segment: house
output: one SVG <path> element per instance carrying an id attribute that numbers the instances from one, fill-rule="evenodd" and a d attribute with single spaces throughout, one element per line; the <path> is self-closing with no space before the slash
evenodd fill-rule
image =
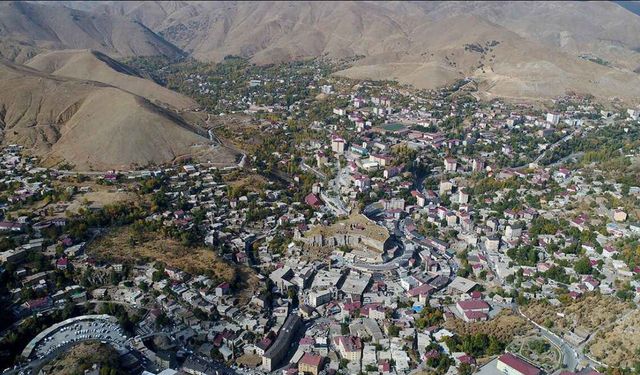
<path id="1" fill-rule="evenodd" d="M 219 296 L 228 295 L 230 291 L 230 287 L 229 283 L 225 282 L 223 282 L 217 286 L 215 290 L 216 296 Z"/>
<path id="2" fill-rule="evenodd" d="M 487 237 L 485 242 L 485 246 L 488 251 L 498 251 L 500 247 L 500 239 L 497 235 L 492 235 Z"/>
<path id="3" fill-rule="evenodd" d="M 412 288 L 407 291 L 407 296 L 411 298 L 417 298 L 419 302 L 423 303 L 427 302 L 430 296 L 433 292 L 435 288 L 429 284 L 422 284 L 422 285 Z"/>
<path id="4" fill-rule="evenodd" d="M 319 197 L 315 194 L 313 193 L 309 193 L 305 198 L 305 203 L 310 206 L 316 208 L 322 206 L 322 202 Z"/>
<path id="5" fill-rule="evenodd" d="M 469 194 L 466 188 L 460 188 L 458 194 L 458 202 L 461 204 L 465 204 L 469 202 Z"/>
<path id="6" fill-rule="evenodd" d="M 472 164 L 472 171 L 475 172 L 480 172 L 484 170 L 485 165 L 483 160 L 479 159 L 475 158 L 477 159 L 473 159 Z"/>
<path id="7" fill-rule="evenodd" d="M 334 343 L 340 353 L 341 357 L 350 361 L 351 362 L 359 363 L 361 361 L 363 345 L 359 337 L 347 336 L 339 336 L 334 338 Z"/>
<path id="8" fill-rule="evenodd" d="M 621 209 L 618 209 L 614 211 L 614 215 L 613 216 L 614 220 L 618 222 L 622 222 L 626 221 L 627 217 L 627 213 Z"/>
<path id="9" fill-rule="evenodd" d="M 305 374 L 318 375 L 322 367 L 323 359 L 320 355 L 309 353 L 305 353 L 298 363 L 298 369 L 299 373 Z"/>
<path id="10" fill-rule="evenodd" d="M 260 356 L 264 355 L 265 351 L 270 347 L 273 341 L 270 337 L 266 337 L 261 340 L 255 344 L 255 348 L 256 354 L 260 355 Z"/>
<path id="11" fill-rule="evenodd" d="M 456 159 L 449 157 L 448 157 L 444 159 L 444 163 L 445 171 L 450 172 L 455 172 L 457 168 L 457 163 Z"/>
<path id="12" fill-rule="evenodd" d="M 343 154 L 345 150 L 345 140 L 339 137 L 335 136 L 332 139 L 331 144 L 331 148 L 333 152 L 339 154 Z"/>
<path id="13" fill-rule="evenodd" d="M 490 305 L 483 300 L 475 299 L 470 299 L 468 300 L 464 300 L 457 302 L 456 307 L 466 322 L 488 320 L 488 313 L 490 309 Z"/>
<path id="14" fill-rule="evenodd" d="M 370 156 L 370 160 L 378 163 L 380 166 L 385 167 L 391 164 L 393 158 L 389 155 L 373 154 L 371 155 Z"/>
<path id="15" fill-rule="evenodd" d="M 510 353 L 505 353 L 499 357 L 496 366 L 498 370 L 502 372 L 506 375 L 541 375 L 541 370 L 534 366 Z"/>
<path id="16" fill-rule="evenodd" d="M 0 221 L 0 232 L 19 232 L 23 230 L 23 225 L 19 223 L 17 223 L 6 221 Z"/>
<path id="17" fill-rule="evenodd" d="M 334 114 L 339 116 L 343 116 L 346 115 L 346 110 L 341 108 L 334 108 L 333 111 Z"/>
<path id="18" fill-rule="evenodd" d="M 68 266 L 69 263 L 67 258 L 61 258 L 56 261 L 56 268 L 59 270 L 65 270 L 69 267 Z"/>
<path id="19" fill-rule="evenodd" d="M 426 199 L 424 195 L 420 192 L 416 190 L 413 190 L 411 193 L 412 196 L 416 198 L 416 204 L 420 207 L 424 207 L 426 203 Z"/>

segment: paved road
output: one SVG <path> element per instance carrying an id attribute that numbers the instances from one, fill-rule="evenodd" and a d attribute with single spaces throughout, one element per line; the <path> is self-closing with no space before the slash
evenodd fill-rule
<path id="1" fill-rule="evenodd" d="M 554 333 L 530 319 L 526 315 L 521 312 L 520 308 L 517 308 L 518 313 L 534 325 L 539 329 L 539 333 L 550 341 L 555 345 L 562 351 L 563 359 L 563 365 L 571 371 L 575 371 L 578 363 L 585 359 L 587 359 L 582 354 L 577 352 L 571 345 L 561 338 Z"/>
<path id="2" fill-rule="evenodd" d="M 534 163 L 539 163 L 547 153 L 548 152 L 553 150 L 559 146 L 560 144 L 565 142 L 570 139 L 578 133 L 581 129 L 579 128 L 572 133 L 565 136 L 544 150 L 531 162 L 525 163 L 524 165 L 512 168 L 512 169 L 517 170 L 523 169 L 527 168 L 529 164 Z"/>
<path id="3" fill-rule="evenodd" d="M 325 174 L 310 166 L 303 161 L 302 163 L 301 161 L 301 169 L 305 171 L 310 171 L 316 175 L 318 177 L 323 180 L 326 180 L 327 178 Z"/>

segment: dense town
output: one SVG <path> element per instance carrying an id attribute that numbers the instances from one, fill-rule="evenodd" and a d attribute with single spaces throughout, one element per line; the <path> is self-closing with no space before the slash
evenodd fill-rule
<path id="1" fill-rule="evenodd" d="M 117 359 L 113 367 L 85 362 L 85 374 L 472 374 L 630 374 L 639 372 L 640 276 L 640 109 L 613 105 L 609 109 L 585 96 L 569 95 L 544 104 L 518 104 L 503 100 L 477 100 L 472 79 L 435 91 L 419 91 L 388 82 L 353 81 L 328 75 L 331 70 L 320 60 L 259 69 L 228 58 L 229 67 L 165 69 L 168 87 L 193 95 L 211 116 L 211 132 L 245 153 L 235 166 L 221 168 L 186 160 L 179 164 L 135 171 L 83 172 L 44 168 L 17 145 L 3 148 L 0 170 L 0 251 L 3 316 L 0 359 L 8 374 L 55 374 L 61 356 L 82 344 L 109 351 Z"/>

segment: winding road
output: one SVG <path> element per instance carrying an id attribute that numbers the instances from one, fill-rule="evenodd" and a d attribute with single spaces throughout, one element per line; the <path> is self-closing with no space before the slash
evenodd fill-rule
<path id="1" fill-rule="evenodd" d="M 562 358 L 564 366 L 571 371 L 575 371 L 579 363 L 583 360 L 589 360 L 584 355 L 580 353 L 563 339 L 546 328 L 540 325 L 525 315 L 518 306 L 517 312 L 528 321 L 538 328 L 540 334 L 554 344 L 562 352 L 563 358 Z"/>

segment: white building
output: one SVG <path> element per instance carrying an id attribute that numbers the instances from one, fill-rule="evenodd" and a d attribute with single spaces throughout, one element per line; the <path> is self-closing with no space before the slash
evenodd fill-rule
<path id="1" fill-rule="evenodd" d="M 557 125 L 558 124 L 560 120 L 560 116 L 559 114 L 551 113 L 547 113 L 546 117 L 546 121 L 551 124 L 553 125 Z"/>

